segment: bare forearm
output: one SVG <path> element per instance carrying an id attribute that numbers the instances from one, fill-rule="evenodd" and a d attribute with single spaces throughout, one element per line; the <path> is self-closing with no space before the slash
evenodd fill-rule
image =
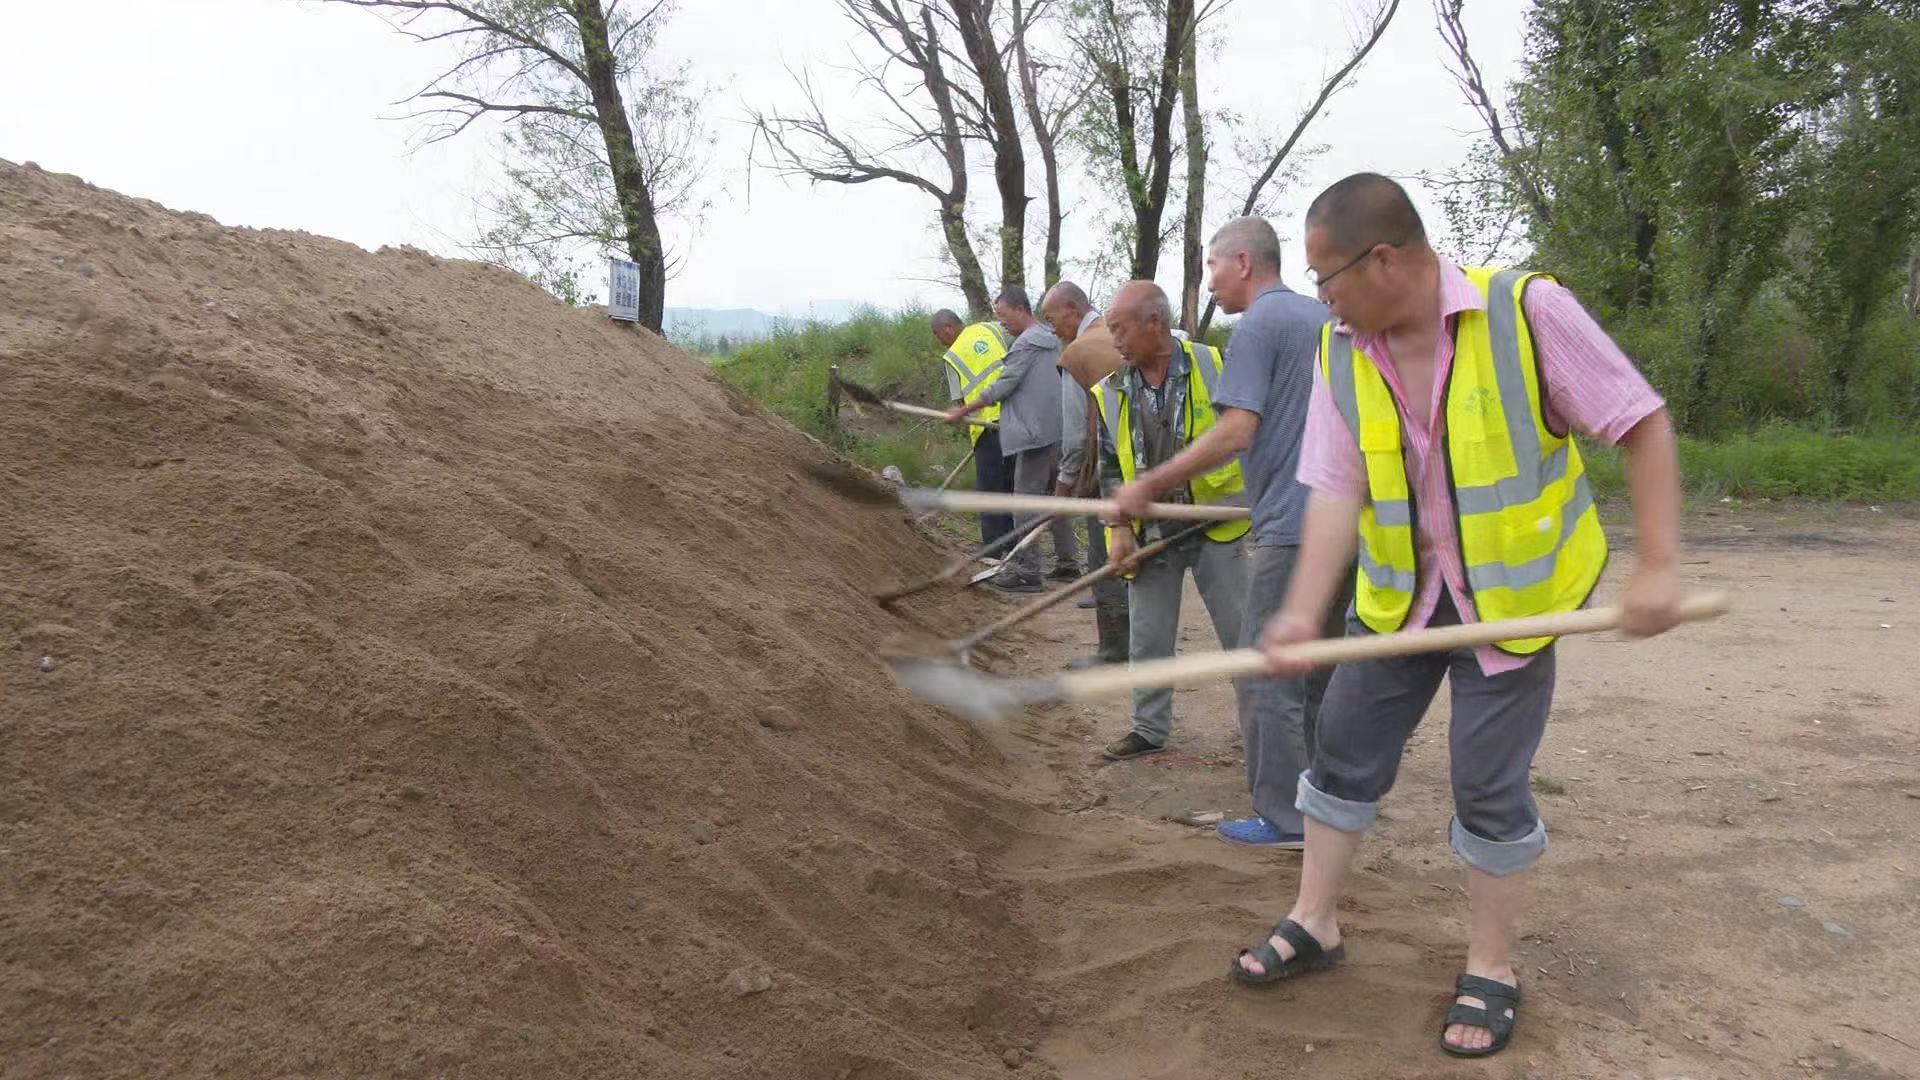
<path id="1" fill-rule="evenodd" d="M 1669 567 L 1678 563 L 1680 498 L 1679 473 L 1674 433 L 1667 412 L 1664 407 L 1642 420 L 1621 439 L 1626 456 L 1625 472 L 1636 528 L 1636 560 L 1639 567 Z"/>
<path id="2" fill-rule="evenodd" d="M 1361 499 L 1314 490 L 1310 494 L 1303 525 L 1301 550 L 1281 610 L 1282 615 L 1312 626 L 1320 625 L 1336 591 L 1351 567 L 1355 556 Z"/>

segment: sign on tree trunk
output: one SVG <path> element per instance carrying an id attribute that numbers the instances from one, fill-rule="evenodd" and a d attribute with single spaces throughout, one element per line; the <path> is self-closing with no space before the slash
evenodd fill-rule
<path id="1" fill-rule="evenodd" d="M 611 319 L 632 322 L 639 322 L 640 267 L 638 263 L 616 257 L 609 260 L 608 314 Z"/>

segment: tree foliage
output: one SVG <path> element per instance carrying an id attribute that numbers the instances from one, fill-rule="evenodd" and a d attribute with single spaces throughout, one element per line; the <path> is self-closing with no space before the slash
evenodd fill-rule
<path id="1" fill-rule="evenodd" d="M 673 10 L 671 0 L 657 0 L 644 8 L 591 0 L 330 0 L 379 12 L 400 32 L 423 43 L 452 44 L 458 60 L 409 99 L 421 107 L 413 114 L 427 143 L 458 136 L 485 117 L 507 123 L 508 180 L 505 189 L 482 200 L 489 218 L 478 245 L 481 252 L 526 272 L 561 296 L 577 302 L 587 295 L 583 257 L 622 253 L 640 266 L 641 324 L 660 332 L 670 257 L 661 234 L 661 218 L 698 214 L 693 185 L 708 145 L 688 67 L 659 62 L 659 37 Z"/>
<path id="2" fill-rule="evenodd" d="M 1460 248 L 1496 256 L 1531 247 L 1533 261 L 1573 284 L 1604 318 L 1641 346 L 1683 425 L 1700 431 L 1743 419 L 1744 352 L 1756 346 L 1755 327 L 1770 320 L 1818 343 L 1801 406 L 1856 420 L 1871 410 L 1854 390 L 1862 366 L 1899 366 L 1898 347 L 1876 359 L 1860 346 L 1875 315 L 1896 308 L 1915 241 L 1920 150 L 1913 100 L 1920 67 L 1915 0 L 1538 0 L 1530 10 L 1525 65 L 1504 110 L 1486 89 L 1471 58 L 1458 0 L 1436 4 L 1457 80 L 1482 119 L 1486 137 L 1455 172 L 1435 179 Z"/>

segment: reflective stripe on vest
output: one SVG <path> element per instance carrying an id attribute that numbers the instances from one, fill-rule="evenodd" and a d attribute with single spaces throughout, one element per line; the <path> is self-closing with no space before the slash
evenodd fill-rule
<path id="1" fill-rule="evenodd" d="M 1570 438 L 1550 431 L 1544 420 L 1544 397 L 1521 304 L 1529 272 L 1469 267 L 1467 275 L 1488 302 L 1486 311 L 1464 310 L 1456 316 L 1454 361 L 1446 385 L 1444 450 L 1463 561 L 1478 618 L 1489 620 L 1572 610 L 1584 604 L 1604 566 L 1607 548 L 1581 458 Z M 1407 482 L 1399 412 L 1380 370 L 1330 325 L 1322 331 L 1321 367 L 1332 397 L 1355 435 L 1368 471 L 1368 499 L 1361 513 L 1356 608 L 1363 622 L 1379 633 L 1402 626 L 1416 587 L 1413 505 Z M 1505 651 L 1528 655 L 1551 643 L 1551 637 L 1500 642 Z"/>
<path id="2" fill-rule="evenodd" d="M 1215 425 L 1217 415 L 1212 403 L 1225 365 L 1217 348 L 1175 339 L 1187 356 L 1188 380 L 1182 430 L 1178 440 L 1182 449 Z M 1112 441 L 1124 482 L 1132 483 L 1141 467 L 1133 434 L 1133 409 L 1127 395 L 1120 391 L 1120 377 L 1131 369 L 1122 367 L 1095 384 L 1094 392 L 1102 423 Z M 1246 506 L 1244 479 L 1237 456 L 1227 464 L 1194 478 L 1188 485 L 1188 492 L 1194 504 Z M 1246 534 L 1252 526 L 1247 518 L 1217 523 L 1205 531 L 1208 538 L 1220 542 L 1230 542 Z"/>
<path id="3" fill-rule="evenodd" d="M 981 322 L 964 327 L 954 344 L 945 354 L 943 361 L 957 373 L 961 389 L 960 401 L 971 404 L 996 380 L 1002 369 L 1011 341 L 1003 328 L 992 322 Z M 978 418 L 990 421 L 997 420 L 1000 414 L 1000 405 L 994 404 L 979 411 Z M 971 439 L 976 443 L 987 429 L 977 426 L 970 426 Z"/>

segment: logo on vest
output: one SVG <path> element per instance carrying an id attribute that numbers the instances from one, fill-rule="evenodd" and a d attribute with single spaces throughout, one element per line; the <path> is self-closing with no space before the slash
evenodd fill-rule
<path id="1" fill-rule="evenodd" d="M 1484 417 L 1493 414 L 1498 407 L 1492 390 L 1483 385 L 1474 387 L 1463 404 L 1465 411 L 1472 415 Z"/>
<path id="2" fill-rule="evenodd" d="M 975 353 L 985 355 L 989 350 L 989 345 L 983 340 L 977 340 L 972 347 Z"/>

